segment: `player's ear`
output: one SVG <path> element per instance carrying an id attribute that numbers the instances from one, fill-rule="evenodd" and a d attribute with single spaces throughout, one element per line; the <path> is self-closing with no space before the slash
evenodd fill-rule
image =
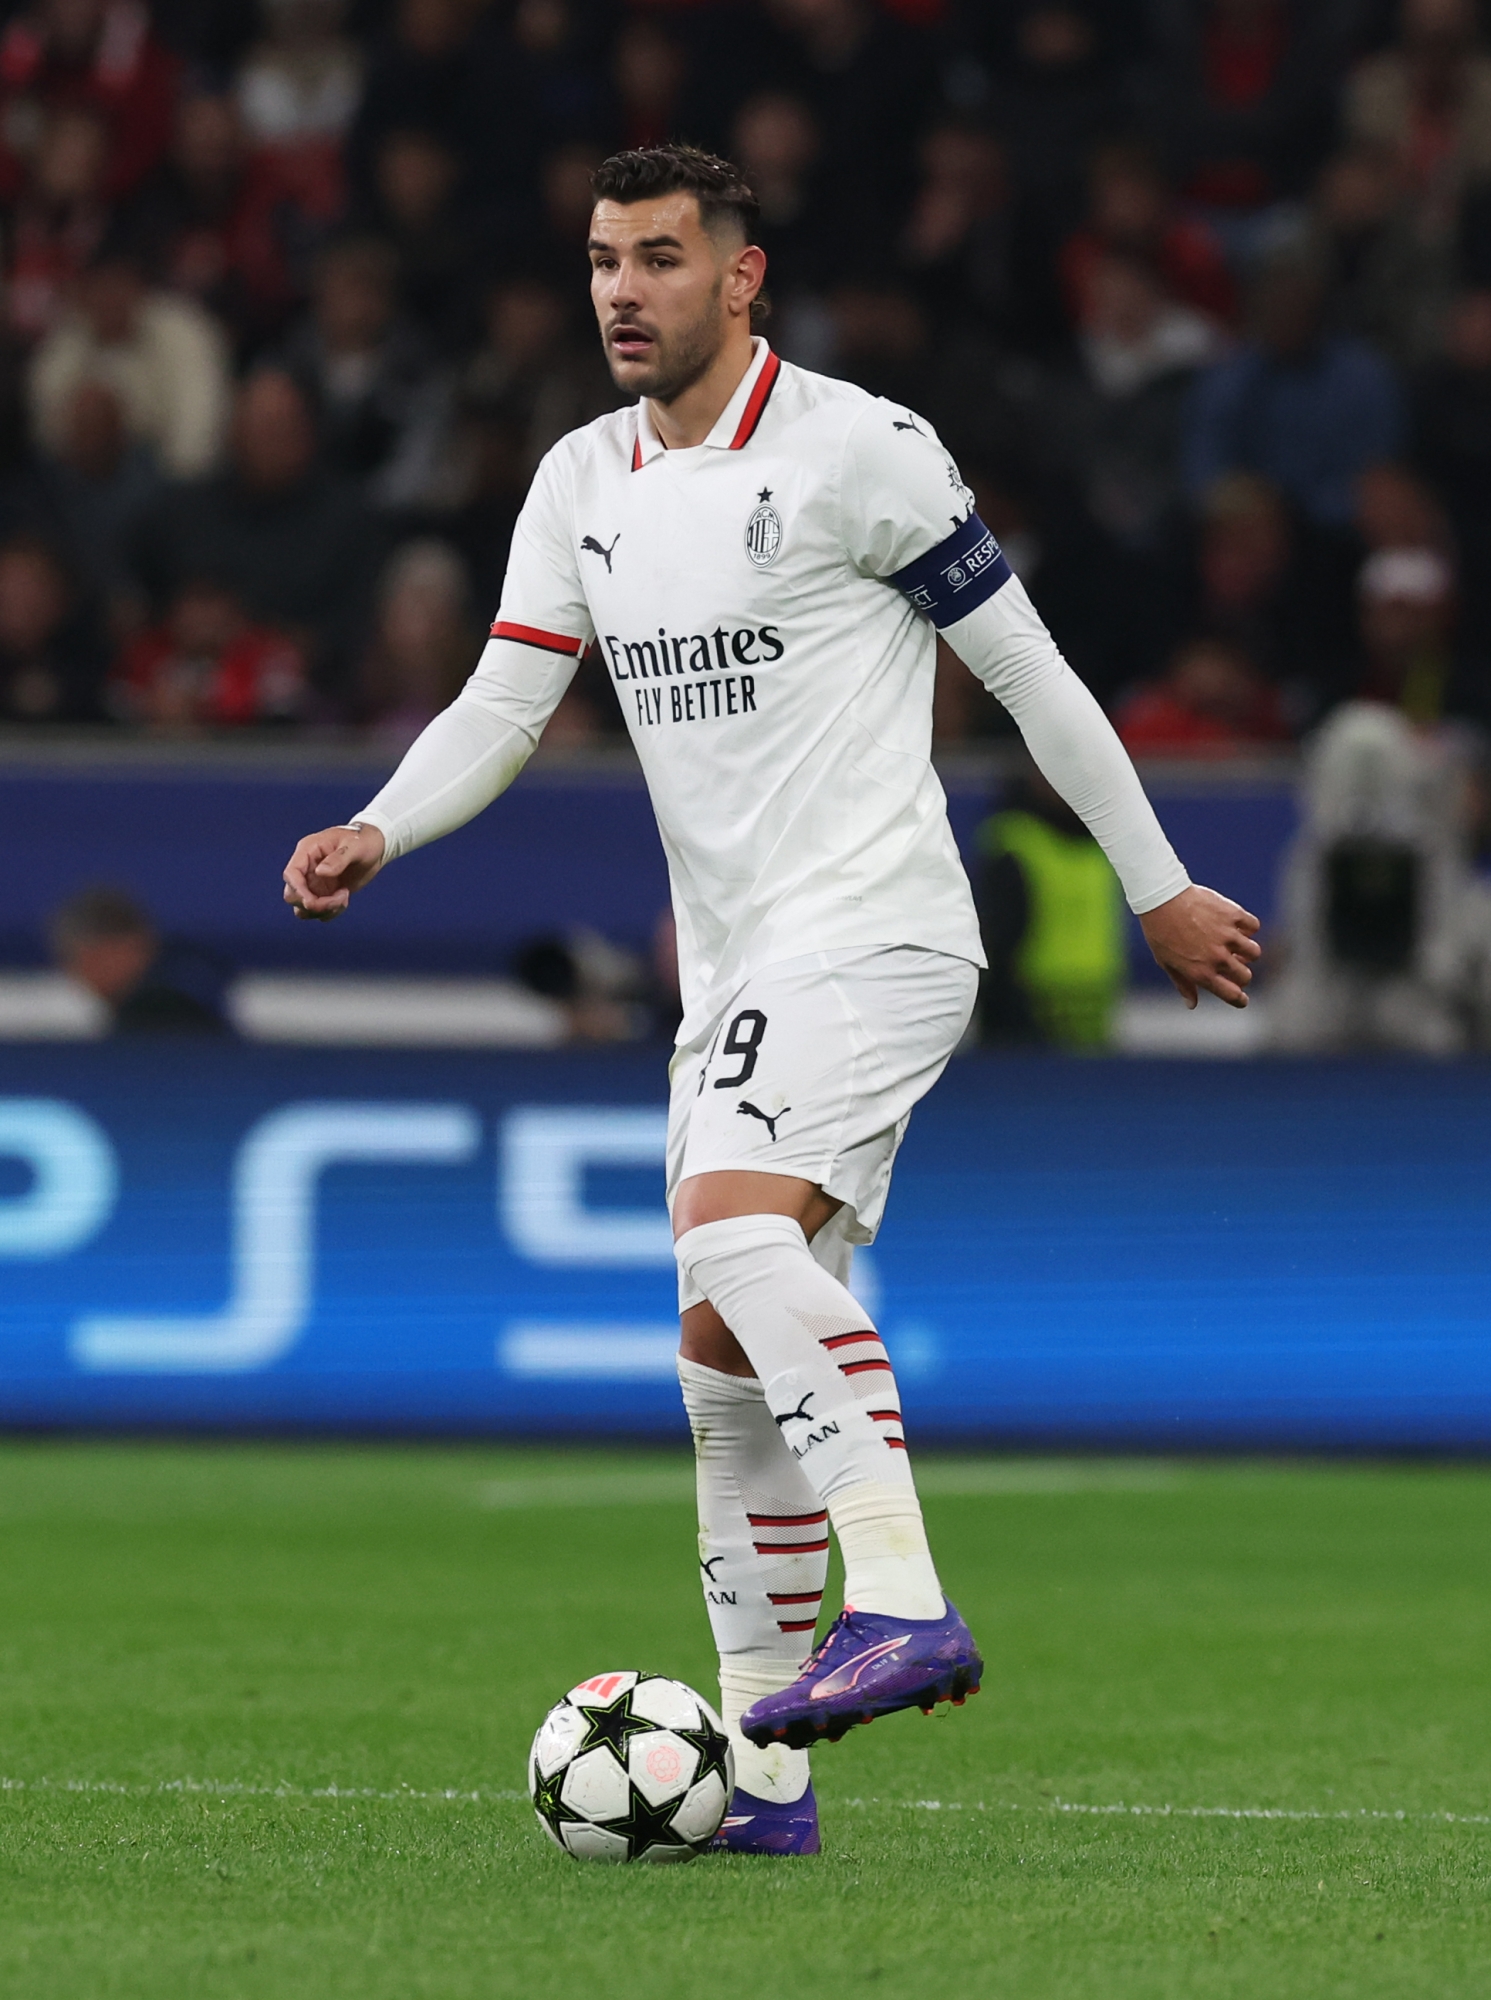
<path id="1" fill-rule="evenodd" d="M 728 291 L 732 315 L 748 315 L 752 301 L 760 292 L 764 283 L 767 263 L 765 252 L 758 246 L 747 245 L 733 255 L 729 276 Z"/>

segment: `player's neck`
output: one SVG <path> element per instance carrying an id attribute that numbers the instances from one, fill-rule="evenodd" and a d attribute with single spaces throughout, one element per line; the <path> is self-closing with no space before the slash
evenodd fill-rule
<path id="1" fill-rule="evenodd" d="M 750 368 L 754 353 L 749 326 L 737 331 L 733 327 L 707 372 L 666 405 L 648 397 L 648 417 L 660 442 L 669 450 L 689 449 L 705 442 Z"/>

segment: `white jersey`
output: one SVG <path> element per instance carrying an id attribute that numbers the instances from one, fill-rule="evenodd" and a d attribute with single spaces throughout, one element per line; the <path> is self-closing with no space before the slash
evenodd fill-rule
<path id="1" fill-rule="evenodd" d="M 930 755 L 936 627 L 967 657 L 997 652 L 1004 681 L 1029 674 L 1032 641 L 1041 675 L 1071 677 L 982 522 L 952 460 L 922 418 L 851 386 L 784 363 L 758 338 L 751 366 L 704 444 L 665 450 L 642 402 L 565 437 L 543 460 L 517 526 L 492 644 L 462 698 L 502 734 L 487 747 L 467 722 L 419 744 L 361 820 L 382 828 L 392 856 L 461 822 L 511 780 L 590 643 L 596 642 L 644 770 L 668 862 L 677 925 L 686 1040 L 715 1016 L 752 971 L 808 952 L 878 945 L 919 946 L 982 964 L 977 918 Z M 1150 908 L 1187 884 L 1101 714 L 1082 689 L 1083 717 L 1065 733 L 1103 731 L 1099 798 L 1085 802 L 1058 783 L 1112 853 L 1135 907 Z M 969 660 L 1019 715 L 1020 703 L 981 656 Z M 985 632 L 990 604 L 1000 605 L 997 636 Z"/>

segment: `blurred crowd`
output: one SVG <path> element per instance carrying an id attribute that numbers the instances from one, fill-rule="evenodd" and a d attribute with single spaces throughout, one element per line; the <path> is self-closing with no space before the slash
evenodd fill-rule
<path id="1" fill-rule="evenodd" d="M 496 604 L 513 520 L 544 449 L 617 401 L 589 321 L 584 248 L 591 168 L 611 149 L 682 136 L 734 155 L 761 195 L 773 342 L 788 356 L 919 409 L 937 425 L 1062 645 L 1138 753 L 1212 756 L 1282 746 L 1354 695 L 1392 706 L 1415 725 L 1491 717 L 1491 58 L 1473 0 L 469 0 L 33 0 L 0 16 L 0 723 L 170 730 L 360 728 L 401 747 L 461 684 Z M 945 673 L 935 723 L 944 742 L 1007 731 L 1002 711 L 967 676 Z M 621 729 L 601 675 L 587 667 L 554 722 L 555 739 L 583 744 Z"/>

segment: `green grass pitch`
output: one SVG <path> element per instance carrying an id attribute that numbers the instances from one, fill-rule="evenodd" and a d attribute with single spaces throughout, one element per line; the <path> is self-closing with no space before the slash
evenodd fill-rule
<path id="1" fill-rule="evenodd" d="M 964 1995 L 1085 2000 L 1407 2000 L 1491 1994 L 1491 1477 L 1485 1470 L 925 1459 L 923 1485 L 939 1563 L 989 1655 L 985 1692 L 963 1710 L 892 1718 L 817 1754 L 827 1852 L 816 1862 L 709 1857 L 675 1870 L 574 1865 L 546 1846 L 520 1793 L 526 1744 L 544 1709 L 584 1672 L 649 1664 L 713 1691 L 709 1639 L 696 1587 L 688 1463 L 666 1453 L 26 1442 L 0 1445 L 0 1989 L 6 2000 L 548 2000 Z"/>

